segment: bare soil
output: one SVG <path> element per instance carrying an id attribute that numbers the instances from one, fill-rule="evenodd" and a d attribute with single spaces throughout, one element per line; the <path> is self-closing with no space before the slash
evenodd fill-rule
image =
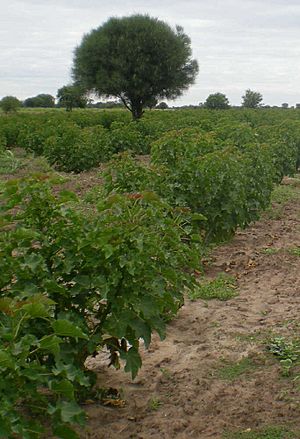
<path id="1" fill-rule="evenodd" d="M 299 335 L 300 319 L 300 257 L 289 252 L 291 248 L 300 248 L 300 197 L 281 207 L 279 218 L 271 219 L 268 215 L 245 230 L 238 232 L 232 241 L 215 249 L 212 254 L 212 260 L 207 269 L 207 276 L 214 278 L 219 272 L 227 272 L 237 278 L 239 296 L 227 301 L 186 301 L 175 320 L 168 325 L 167 338 L 162 342 L 155 336 L 149 350 L 143 349 L 143 366 L 137 378 L 133 382 L 128 374 L 107 367 L 104 354 L 89 361 L 89 367 L 98 372 L 98 386 L 118 389 L 126 405 L 121 407 L 106 406 L 90 401 L 86 406 L 88 425 L 81 433 L 81 438 L 114 439 L 153 439 L 222 438 L 225 431 L 254 431 L 265 426 L 285 426 L 294 431 L 300 429 L 300 390 L 296 380 L 282 377 L 280 363 L 267 349 L 268 341 L 274 336 L 294 337 Z M 299 180 L 287 179 L 285 183 L 292 186 L 300 193 Z M 235 374 L 234 365 L 245 364 L 243 373 Z"/>

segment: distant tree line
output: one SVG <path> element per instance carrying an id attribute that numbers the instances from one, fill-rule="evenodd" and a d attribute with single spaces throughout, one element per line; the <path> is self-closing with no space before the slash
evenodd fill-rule
<path id="1" fill-rule="evenodd" d="M 123 102 L 119 99 L 103 101 L 94 101 L 90 99 L 83 88 L 74 84 L 70 84 L 60 88 L 57 93 L 57 103 L 54 96 L 47 94 L 39 94 L 36 96 L 27 98 L 22 101 L 13 96 L 7 96 L 0 100 L 0 107 L 5 113 L 16 112 L 20 107 L 29 108 L 66 108 L 67 112 L 75 108 L 115 109 L 120 108 L 124 108 Z M 272 106 L 262 104 L 263 97 L 261 93 L 247 89 L 242 97 L 241 106 L 234 106 L 230 105 L 229 101 L 225 94 L 218 92 L 209 95 L 204 103 L 201 102 L 197 105 L 185 105 L 169 107 L 165 101 L 159 102 L 155 99 L 149 100 L 148 105 L 144 108 L 164 110 L 169 109 L 175 110 L 182 109 L 195 109 L 204 108 L 212 110 L 225 110 L 231 108 L 265 108 L 300 109 L 300 103 L 296 103 L 295 106 L 290 107 L 288 103 L 282 103 L 281 106 Z"/>
<path id="2" fill-rule="evenodd" d="M 23 102 L 23 106 L 29 108 L 53 108 L 55 105 L 55 99 L 52 95 L 48 94 L 40 94 L 36 96 L 27 98 Z"/>

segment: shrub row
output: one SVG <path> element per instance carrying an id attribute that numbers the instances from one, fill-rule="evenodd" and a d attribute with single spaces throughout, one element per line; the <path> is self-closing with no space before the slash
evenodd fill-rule
<path id="1" fill-rule="evenodd" d="M 90 396 L 96 377 L 85 369 L 85 360 L 90 355 L 96 355 L 103 346 L 107 346 L 111 354 L 111 363 L 118 367 L 121 359 L 125 364 L 125 370 L 135 376 L 140 366 L 139 339 L 143 339 L 146 347 L 150 344 L 152 331 L 157 331 L 162 339 L 165 334 L 165 320 L 176 313 L 183 300 L 183 292 L 195 283 L 190 272 L 199 268 L 199 249 L 202 242 L 192 234 L 196 222 L 186 210 L 172 208 L 155 194 L 149 192 L 126 195 L 115 195 L 102 200 L 93 211 L 79 209 L 74 194 L 63 191 L 57 199 L 52 194 L 49 182 L 43 177 L 8 182 L 0 199 L 0 437 L 38 438 L 47 427 L 52 429 L 52 435 L 61 438 L 78 437 L 71 429 L 73 423 L 83 423 L 86 417 L 78 403 Z"/>
<path id="2" fill-rule="evenodd" d="M 241 125 L 238 129 L 239 135 L 234 132 L 229 136 L 224 135 L 227 127 L 220 128 L 218 132 L 203 133 L 197 129 L 192 128 L 169 132 L 152 144 L 151 165 L 146 165 L 127 154 L 117 157 L 108 165 L 104 175 L 104 190 L 106 194 L 113 192 L 129 192 L 150 189 L 156 192 L 173 205 L 185 206 L 206 217 L 207 221 L 203 225 L 206 232 L 206 239 L 221 241 L 232 235 L 237 227 L 245 227 L 252 221 L 258 219 L 260 212 L 268 206 L 273 185 L 281 181 L 282 177 L 294 173 L 299 155 L 299 149 L 296 142 L 297 136 L 285 130 L 254 130 L 248 126 Z M 245 139 L 250 143 L 241 143 L 240 135 Z"/>
<path id="3" fill-rule="evenodd" d="M 188 154 L 192 136 L 196 145 L 197 135 L 207 133 L 206 146 L 202 135 L 200 139 L 200 149 L 206 148 L 208 153 L 221 147 L 222 143 L 242 149 L 249 144 L 264 143 L 276 143 L 279 151 L 294 142 L 299 152 L 300 145 L 299 121 L 297 117 L 297 112 L 285 112 L 268 110 L 259 112 L 253 111 L 233 111 L 213 112 L 206 110 L 194 110 L 194 111 L 162 112 L 148 112 L 145 118 L 137 123 L 130 122 L 128 115 L 125 111 L 98 112 L 90 111 L 77 111 L 71 114 L 60 112 L 25 113 L 7 117 L 0 117 L 0 137 L 4 137 L 8 148 L 18 145 L 36 154 L 45 154 L 51 163 L 61 170 L 79 172 L 89 169 L 110 158 L 113 154 L 127 150 L 131 150 L 136 154 L 149 154 L 153 142 L 163 138 L 165 143 L 161 147 L 160 155 L 163 148 L 168 161 L 175 153 L 176 143 L 169 138 L 164 136 L 165 132 L 179 131 L 182 143 L 187 136 L 187 147 L 181 150 L 181 154 Z M 283 113 L 286 119 L 282 123 Z M 281 156 L 285 158 L 283 149 Z M 96 135 L 100 138 L 95 140 Z"/>

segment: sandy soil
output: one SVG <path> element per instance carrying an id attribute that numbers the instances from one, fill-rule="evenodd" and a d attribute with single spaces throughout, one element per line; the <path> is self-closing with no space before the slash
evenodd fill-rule
<path id="1" fill-rule="evenodd" d="M 279 361 L 265 349 L 270 337 L 282 335 L 288 338 L 299 334 L 300 290 L 300 257 L 290 254 L 288 249 L 300 247 L 300 198 L 284 206 L 279 219 L 272 220 L 266 217 L 245 230 L 238 232 L 231 242 L 218 248 L 213 252 L 212 261 L 207 270 L 207 275 L 211 277 L 225 271 L 237 278 L 239 296 L 225 302 L 214 300 L 207 302 L 200 300 L 193 302 L 187 300 L 176 319 L 169 324 L 167 338 L 162 342 L 155 336 L 148 352 L 143 349 L 143 366 L 137 378 L 133 381 L 122 371 L 107 368 L 103 362 L 103 356 L 90 361 L 90 367 L 98 372 L 98 385 L 119 389 L 126 403 L 124 408 L 108 407 L 96 403 L 86 404 L 89 419 L 87 428 L 81 432 L 81 438 L 114 439 L 152 439 L 221 438 L 225 431 L 243 431 L 269 425 L 282 425 L 298 429 L 300 425 L 300 392 L 297 382 L 290 378 L 282 378 Z M 225 366 L 235 365 L 246 358 L 249 364 L 241 375 L 230 379 L 222 374 Z M 295 185 L 295 181 L 289 179 L 285 183 Z"/>

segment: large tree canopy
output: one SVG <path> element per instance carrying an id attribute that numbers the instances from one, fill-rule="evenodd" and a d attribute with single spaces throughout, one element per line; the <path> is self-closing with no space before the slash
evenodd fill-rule
<path id="1" fill-rule="evenodd" d="M 75 52 L 73 72 L 75 81 L 82 85 L 89 91 L 105 97 L 118 97 L 131 112 L 135 119 L 142 116 L 144 108 L 155 99 L 173 99 L 179 96 L 194 82 L 198 69 L 197 61 L 192 59 L 191 43 L 189 38 L 178 25 L 175 31 L 164 22 L 146 15 L 134 15 L 129 17 L 117 18 L 112 18 L 98 28 L 85 35 L 80 45 Z"/>
<path id="2" fill-rule="evenodd" d="M 242 106 L 248 108 L 257 108 L 261 106 L 261 103 L 263 99 L 263 97 L 261 93 L 247 89 L 244 96 L 242 96 Z"/>
<path id="3" fill-rule="evenodd" d="M 55 106 L 55 99 L 52 95 L 48 94 L 39 94 L 38 96 L 26 98 L 23 104 L 26 107 L 36 107 L 51 108 Z"/>
<path id="4" fill-rule="evenodd" d="M 0 102 L 0 108 L 6 113 L 14 112 L 18 110 L 18 109 L 21 105 L 21 103 L 16 97 L 12 96 L 6 96 L 5 98 L 4 96 Z"/>
<path id="5" fill-rule="evenodd" d="M 210 109 L 226 109 L 230 108 L 229 101 L 225 94 L 219 93 L 213 93 L 215 94 L 210 94 L 207 98 L 204 104 L 204 107 Z"/>
<path id="6" fill-rule="evenodd" d="M 67 111 L 72 111 L 73 107 L 85 108 L 87 104 L 88 100 L 82 87 L 75 85 L 70 84 L 65 86 L 64 86 L 58 90 L 57 94 L 58 102 L 58 106 L 65 107 Z"/>

